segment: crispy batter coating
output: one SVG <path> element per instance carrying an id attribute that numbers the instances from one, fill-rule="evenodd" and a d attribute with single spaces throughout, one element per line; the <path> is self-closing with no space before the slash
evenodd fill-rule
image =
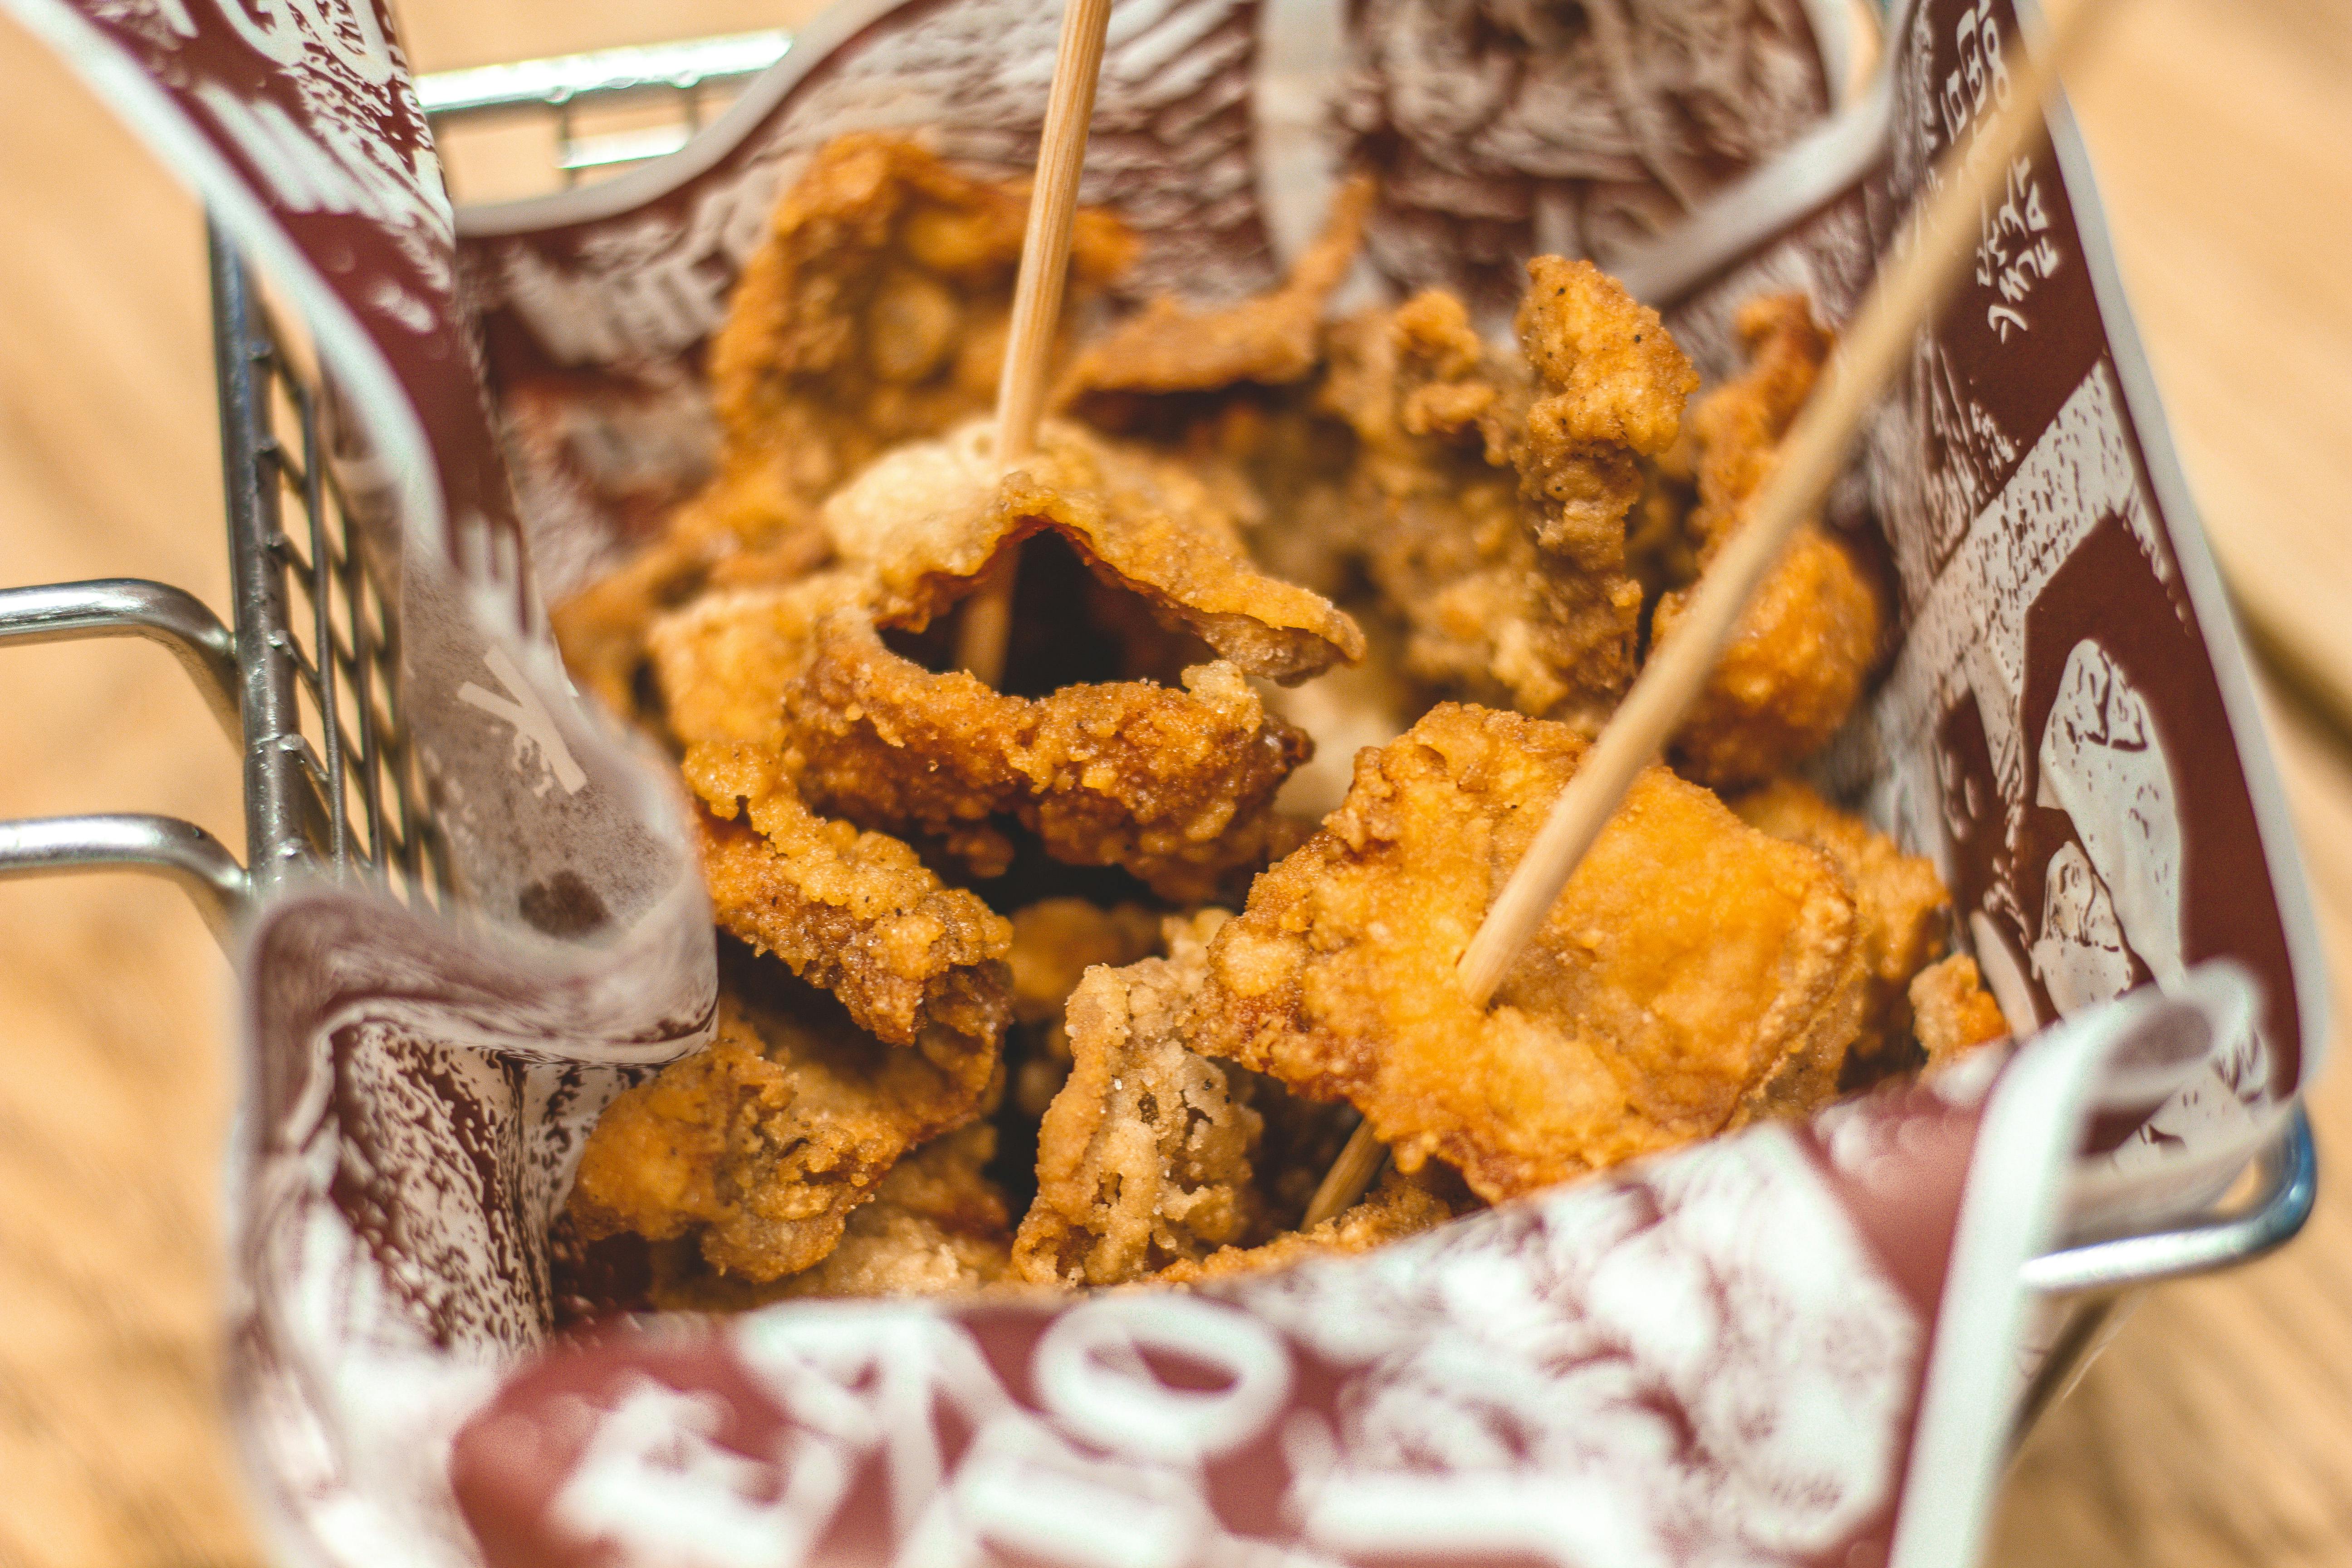
<path id="1" fill-rule="evenodd" d="M 835 1249 L 848 1216 L 910 1147 L 972 1121 L 985 1088 L 916 1052 L 885 1045 L 856 1027 L 845 1013 L 814 990 L 787 982 L 756 996 L 723 987 L 716 1041 L 615 1100 L 589 1136 L 569 1205 L 582 1237 L 592 1241 L 626 1230 L 656 1241 L 692 1236 L 711 1268 L 764 1282 L 814 1266 Z"/>
<path id="2" fill-rule="evenodd" d="M 551 611 L 551 624 L 569 671 L 616 715 L 640 718 L 636 678 L 646 660 L 647 632 L 665 613 L 689 601 L 707 585 L 742 586 L 793 582 L 824 563 L 832 545 L 813 515 L 755 548 L 744 548 L 730 535 L 720 539 L 677 525 L 613 572 L 588 585 Z"/>
<path id="3" fill-rule="evenodd" d="M 668 731 L 677 742 L 689 746 L 698 742 L 747 743 L 780 749 L 789 738 L 782 707 L 785 689 L 805 668 L 817 624 L 826 614 L 864 603 L 864 581 L 856 574 L 832 570 L 788 584 L 711 593 L 654 621 L 646 638 Z"/>
<path id="4" fill-rule="evenodd" d="M 1872 1059 L 1912 1032 L 1907 990 L 1916 973 L 1942 952 L 1950 898 L 1930 859 L 1904 854 L 1894 841 L 1857 817 L 1835 808 L 1801 781 L 1782 779 L 1729 803 L 1743 821 L 1772 837 L 1808 846 L 1826 856 L 1840 871 L 1855 903 L 1858 945 L 1868 981 L 1861 1032 L 1852 1047 L 1853 1055 Z"/>
<path id="5" fill-rule="evenodd" d="M 1956 953 L 1920 971 L 1907 987 L 1916 1037 L 1926 1055 L 1926 1071 L 1937 1070 L 1982 1046 L 2007 1037 L 2011 1032 L 1997 1002 L 1984 987 L 1976 960 L 1965 953 Z"/>
<path id="6" fill-rule="evenodd" d="M 1279 784 L 1310 750 L 1305 736 L 1273 716 L 1234 667 L 1221 660 L 1185 670 L 1180 689 L 1134 681 L 1074 686 L 1035 700 L 1002 695 L 963 672 L 934 674 L 889 650 L 862 616 L 837 614 L 822 623 L 811 663 L 785 697 L 803 793 L 818 806 L 874 826 L 929 835 L 984 876 L 1002 869 L 1010 849 L 999 819 L 1013 817 L 1037 834 L 1050 855 L 1074 865 L 1121 865 L 1174 902 L 1198 901 L 1213 895 L 1231 872 L 1261 865 L 1290 832 L 1269 808 Z"/>
<path id="7" fill-rule="evenodd" d="M 1021 1114 L 1040 1121 L 1068 1077 L 1072 1060 L 1065 1020 L 1067 1001 L 1087 969 L 1099 965 L 1119 968 L 1160 952 L 1161 917 L 1138 904 L 1123 903 L 1108 909 L 1079 898 L 1056 898 L 1028 905 L 1012 915 L 1013 932 L 1010 959 L 1015 1021 L 1025 1028 L 1025 1047 L 1014 1067 L 1010 1096 Z"/>
<path id="8" fill-rule="evenodd" d="M 1282 287 L 1219 310 L 1197 311 L 1167 296 L 1155 297 L 1143 310 L 1083 349 L 1058 385 L 1054 403 L 1059 407 L 1091 391 L 1160 393 L 1219 390 L 1242 382 L 1280 385 L 1303 380 L 1320 363 L 1320 321 L 1325 304 L 1353 266 L 1376 187 L 1369 175 L 1358 174 L 1340 188 L 1322 234 L 1296 261 Z"/>
<path id="9" fill-rule="evenodd" d="M 992 458 L 993 433 L 984 423 L 965 426 L 944 439 L 900 446 L 865 470 L 825 502 L 824 522 L 842 558 L 874 574 L 876 616 L 885 625 L 919 628 L 976 585 L 999 552 L 1049 529 L 1067 541 L 1098 579 L 1137 595 L 1162 626 L 1196 634 L 1245 672 L 1289 683 L 1363 656 L 1363 637 L 1354 621 L 1318 594 L 1265 575 L 1250 560 L 1236 517 L 1257 504 L 1232 474 L 1213 487 L 1195 469 L 1133 445 L 1111 442 L 1058 420 L 1040 429 L 1037 454 L 1001 479 Z"/>
<path id="10" fill-rule="evenodd" d="M 938 432 L 992 405 L 1026 219 L 1025 192 L 961 176 L 912 141 L 865 132 L 841 137 L 819 150 L 772 213 L 767 238 L 744 267 L 727 321 L 710 346 L 714 401 L 725 438 L 721 475 L 706 504 L 740 513 L 777 500 L 810 503 L 893 444 Z M 1137 241 L 1109 214 L 1087 208 L 1076 215 L 1072 239 L 1072 290 L 1080 299 L 1127 267 Z"/>
<path id="11" fill-rule="evenodd" d="M 1192 1025 L 1195 1048 L 1265 1071 L 1312 1098 L 1350 1100 L 1409 1172 L 1433 1153 L 1460 1167 L 1474 1190 L 1492 1201 L 1720 1131 L 1751 1116 L 1824 1103 L 1860 1023 L 1862 979 L 1853 901 L 1822 856 L 1748 828 L 1707 792 L 1654 767 L 1640 777 L 1486 1012 L 1471 1006 L 1453 966 L 1586 747 L 1567 726 L 1447 703 L 1384 751 L 1363 753 L 1349 800 L 1306 846 L 1256 879 L 1245 911 L 1220 931 Z"/>
<path id="12" fill-rule="evenodd" d="M 892 1045 L 913 1045 L 976 1098 L 992 1072 L 1012 1011 L 1008 968 L 1011 926 L 971 892 L 945 887 L 901 841 L 814 816 L 793 793 L 774 753 L 752 746 L 704 744 L 688 751 L 686 779 L 710 808 L 700 820 L 703 866 L 719 925 L 761 952 L 772 952 L 802 978 L 836 995 L 858 1025 Z"/>
<path id="13" fill-rule="evenodd" d="M 1624 573 L 1625 519 L 1643 486 L 1637 458 L 1657 457 L 1675 442 L 1686 401 L 1698 385 L 1698 374 L 1665 330 L 1656 310 L 1640 304 L 1588 260 L 1539 256 L 1529 262 L 1530 283 L 1514 323 L 1541 394 L 1527 412 L 1513 458 L 1534 512 L 1538 543 L 1585 569 Z"/>
<path id="14" fill-rule="evenodd" d="M 823 146 L 779 201 L 761 245 L 747 263 L 709 357 L 722 442 L 717 474 L 635 559 L 555 609 L 551 618 L 571 669 L 617 713 L 632 714 L 646 627 L 704 587 L 785 583 L 822 563 L 831 545 L 816 521 L 816 501 L 891 443 L 936 434 L 992 405 L 1028 204 L 1021 189 L 969 180 L 909 140 L 861 132 Z M 1081 303 L 1131 260 L 1137 241 L 1110 214 L 1082 208 L 1073 228 L 1072 297 Z"/>
<path id="15" fill-rule="evenodd" d="M 1418 296 L 1389 316 L 1363 316 L 1335 329 L 1322 405 L 1349 422 L 1361 446 L 1349 491 L 1373 584 L 1408 626 L 1405 670 L 1450 691 L 1508 704 L 1528 713 L 1596 722 L 1631 680 L 1643 592 L 1626 569 L 1624 521 L 1643 487 L 1640 460 L 1672 445 L 1696 374 L 1656 316 L 1588 264 L 1542 257 L 1530 264 L 1530 286 L 1517 316 L 1524 356 L 1499 355 L 1480 342 L 1460 301 L 1435 291 Z"/>
<path id="16" fill-rule="evenodd" d="M 996 1148 L 995 1129 L 984 1121 L 933 1140 L 892 1166 L 867 1201 L 850 1212 L 839 1244 L 818 1264 L 765 1284 L 712 1271 L 697 1252 L 672 1245 L 656 1249 L 652 1302 L 661 1310 L 731 1313 L 793 1299 L 930 1295 L 974 1289 L 1004 1279 L 1009 1264 L 1011 1225 L 1003 1195 L 983 1173 Z"/>
<path id="17" fill-rule="evenodd" d="M 1669 748 L 1682 772 L 1702 783 L 1726 789 L 1761 782 L 1812 753 L 1842 725 L 1858 698 L 1881 638 L 1882 618 L 1876 595 L 1843 548 L 1818 527 L 1807 523 L 1747 608 L 1714 674 Z M 1772 467 L 1780 439 L 1811 391 L 1832 340 L 1813 320 L 1803 295 L 1754 299 L 1742 308 L 1738 324 L 1751 358 L 1748 370 L 1705 396 L 1693 411 L 1697 501 L 1685 524 L 1702 570 L 1738 526 L 1749 499 Z M 1686 609 L 1687 594 L 1671 591 L 1660 598 L 1653 622 L 1654 647 L 1671 639 Z"/>
<path id="18" fill-rule="evenodd" d="M 1254 1247 L 1225 1247 L 1197 1261 L 1181 1259 L 1152 1277 L 1152 1283 L 1189 1285 L 1283 1268 L 1318 1256 L 1350 1256 L 1429 1230 L 1478 1205 L 1454 1183 L 1431 1179 L 1440 1173 L 1428 1166 L 1410 1176 L 1391 1166 L 1372 1191 L 1351 1207 L 1309 1229 L 1288 1232 Z"/>
<path id="19" fill-rule="evenodd" d="M 1250 1159 L 1264 1125 L 1229 1068 L 1188 1049 L 1184 1029 L 1206 965 L 1206 942 L 1228 917 L 1223 910 L 1167 921 L 1168 958 L 1089 970 L 1070 998 L 1067 1018 L 1075 1068 L 1046 1113 L 1039 1138 L 1038 1197 L 1020 1225 L 1013 1254 L 1015 1277 L 1036 1283 L 1104 1285 L 1133 1280 L 1181 1259 L 1198 1259 L 1223 1246 L 1254 1242 L 1266 1226 Z"/>

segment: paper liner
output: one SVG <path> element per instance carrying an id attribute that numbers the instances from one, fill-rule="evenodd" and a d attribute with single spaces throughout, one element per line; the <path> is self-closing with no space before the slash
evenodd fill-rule
<path id="1" fill-rule="evenodd" d="M 1904 629 L 1891 673 L 1822 764 L 1823 781 L 1939 864 L 2011 1020 L 2050 1022 L 1978 1105 L 1998 1058 L 1940 1089 L 1895 1090 L 1482 1215 L 1373 1256 L 1179 1295 L 781 1307 L 719 1327 L 658 1326 L 586 1347 L 551 1349 L 546 1233 L 585 1130 L 621 1082 L 701 1039 L 715 994 L 707 907 L 682 851 L 667 771 L 572 697 L 540 610 L 649 529 L 710 458 L 698 356 L 779 185 L 822 140 L 853 127 L 916 126 L 984 172 L 1026 165 L 1057 12 L 1030 0 L 851 0 L 677 157 L 563 197 L 452 217 L 387 16 L 353 0 L 7 0 L 188 180 L 303 318 L 334 394 L 336 470 L 377 559 L 396 566 L 404 700 L 470 915 L 445 927 L 350 890 L 298 893 L 259 920 L 244 952 L 248 1092 L 233 1171 L 235 1406 L 262 1512 L 289 1560 L 349 1564 L 594 1563 L 1445 1561 L 1500 1552 L 1565 1563 L 1965 1562 L 1972 1552 L 2037 1336 L 2016 1266 L 2055 1237 L 2180 1217 L 2229 1178 L 2315 1065 L 2324 1008 L 2306 901 L 2227 609 L 2170 453 L 2064 116 L 1987 216 L 1976 268 L 1874 429 L 1832 517 L 1884 539 Z M 1304 243 L 1348 160 L 1381 168 L 1385 203 L 1353 298 L 1445 280 L 1495 314 L 1531 247 L 1589 249 L 1653 288 L 1704 367 L 1730 368 L 1729 312 L 1759 288 L 1804 286 L 1832 320 L 1853 307 L 1936 158 L 2004 92 L 1997 50 L 2017 24 L 2001 0 L 1928 0 L 1901 12 L 1880 82 L 1827 122 L 1853 47 L 1841 5 L 1781 0 L 1595 0 L 1557 15 L 1489 0 L 1122 0 L 1087 195 L 1118 207 L 1148 241 L 1135 287 L 1225 298 L 1261 285 Z"/>

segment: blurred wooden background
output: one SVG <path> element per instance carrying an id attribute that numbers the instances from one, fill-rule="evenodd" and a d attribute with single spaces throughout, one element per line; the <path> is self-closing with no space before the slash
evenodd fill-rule
<path id="1" fill-rule="evenodd" d="M 163 886 L 110 878 L 0 887 L 0 1568 L 175 1568 L 261 1561 L 239 1499 L 217 1395 L 218 1169 L 231 1101 L 225 966 L 185 902 Z M 2352 690 L 2352 0 L 2137 0 L 2073 86 L 2128 281 L 2184 456 L 2220 550 L 2251 599 L 2306 662 Z M 226 605 L 199 219 L 192 205 L 37 43 L 4 19 L 0 27 L 0 584 L 122 574 L 160 577 Z M 2241 1275 L 2166 1289 L 2143 1304 L 2077 1392 L 2036 1432 L 2013 1473 L 1993 1561 L 2023 1568 L 2284 1568 L 2352 1561 L 2352 1082 L 2339 1069 L 2316 1096 L 2326 1194 L 2303 1241 Z M 181 814 L 240 844 L 235 761 L 205 711 L 158 649 L 86 644 L 0 655 L 0 816 L 129 808 Z M 424 71 L 610 45 L 800 23 L 809 0 L 399 0 L 413 58 Z M 2273 701 L 2273 727 L 2336 974 L 2352 977 L 2352 752 L 2291 701 Z"/>

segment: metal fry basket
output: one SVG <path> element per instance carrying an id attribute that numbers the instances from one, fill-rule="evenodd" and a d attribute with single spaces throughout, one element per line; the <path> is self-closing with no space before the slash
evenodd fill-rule
<path id="1" fill-rule="evenodd" d="M 400 714 L 400 626 L 393 598 L 348 529 L 349 508 L 327 466 L 321 385 L 263 304 L 252 272 L 216 226 L 207 232 L 233 614 L 227 625 L 191 594 L 160 582 L 118 579 L 0 589 L 0 645 L 131 636 L 161 644 L 175 657 L 242 753 L 246 847 L 243 863 L 205 829 L 173 816 L 119 813 L 0 822 L 0 879 L 84 871 L 139 870 L 178 883 L 226 947 L 244 919 L 297 877 L 367 880 L 413 905 L 452 910 L 450 860 Z M 708 91 L 743 82 L 783 57 L 790 36 L 762 33 L 520 63 L 420 79 L 419 92 L 436 126 L 535 113 L 554 122 L 554 172 L 563 182 L 673 151 L 703 118 Z M 2130 1293 L 2159 1282 L 2226 1269 L 2266 1254 L 2299 1233 L 2316 1197 L 2315 1158 L 2308 1121 L 2299 1105 L 2241 1184 L 2241 1194 L 2189 1226 L 2078 1245 L 2033 1260 L 2024 1285 L 2058 1307 L 2049 1354 L 2021 1405 L 2020 1432 L 2077 1377 Z M 682 125 L 583 136 L 574 116 L 592 105 L 667 100 Z"/>

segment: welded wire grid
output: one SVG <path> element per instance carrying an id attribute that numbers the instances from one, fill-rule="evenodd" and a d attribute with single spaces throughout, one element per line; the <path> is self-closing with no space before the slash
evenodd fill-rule
<path id="1" fill-rule="evenodd" d="M 412 903 L 447 910 L 450 875 L 446 843 L 428 808 L 428 791 L 399 705 L 400 628 L 377 566 L 354 536 L 351 505 L 326 454 L 320 389 L 266 308 L 235 248 L 215 227 L 210 244 L 230 551 L 244 728 L 248 877 L 257 903 L 297 870 L 367 879 Z"/>

